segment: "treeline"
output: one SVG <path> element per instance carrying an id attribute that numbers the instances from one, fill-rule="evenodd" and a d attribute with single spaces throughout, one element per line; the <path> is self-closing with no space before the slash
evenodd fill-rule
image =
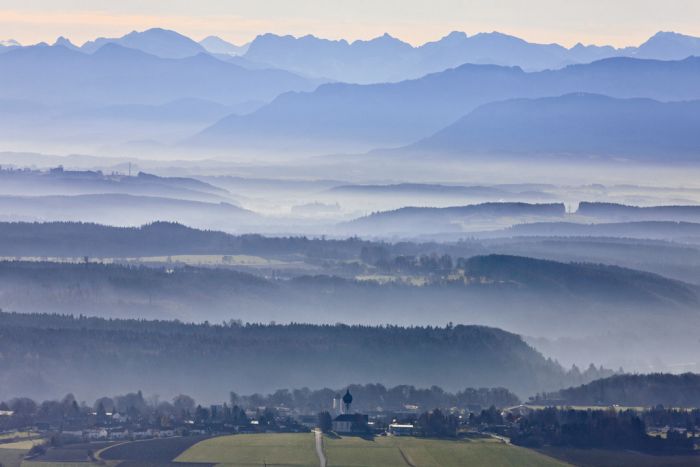
<path id="1" fill-rule="evenodd" d="M 516 335 L 498 329 L 480 326 L 410 327 L 288 324 L 245 324 L 233 321 L 218 325 L 135 320 L 121 320 L 37 314 L 0 313 L 0 398 L 16 394 L 47 395 L 74 390 L 75 381 L 82 381 L 86 393 L 102 393 L 137 386 L 156 393 L 184 392 L 212 400 L 224 385 L 240 392 L 262 392 L 281 387 L 343 387 L 349 381 L 381 381 L 386 384 L 438 385 L 447 389 L 470 387 L 504 387 L 522 396 L 546 389 L 569 386 L 582 375 L 565 371 L 559 364 L 545 358 Z"/>
<path id="2" fill-rule="evenodd" d="M 59 400 L 46 400 L 40 403 L 26 397 L 19 397 L 0 403 L 0 411 L 6 411 L 11 413 L 0 418 L 0 430 L 19 430 L 42 426 L 58 431 L 69 426 L 73 428 L 86 429 L 98 426 L 110 426 L 119 425 L 162 428 L 180 426 L 190 422 L 197 426 L 214 422 L 227 423 L 242 426 L 250 425 L 250 418 L 242 407 L 225 403 L 219 405 L 205 406 L 196 403 L 192 397 L 185 395 L 179 395 L 170 400 L 162 400 L 157 396 L 145 397 L 141 391 L 110 397 L 100 397 L 91 405 L 78 401 L 72 393 Z M 273 408 L 257 408 L 252 413 L 264 427 L 275 427 L 281 418 Z M 297 425 L 296 421 L 288 423 Z"/>
<path id="3" fill-rule="evenodd" d="M 362 260 L 375 266 L 380 271 L 393 274 L 415 274 L 431 276 L 434 281 L 446 283 L 462 283 L 466 281 L 479 283 L 482 278 L 493 283 L 519 284 L 550 294 L 561 293 L 587 295 L 599 298 L 649 303 L 661 300 L 685 304 L 698 304 L 698 293 L 687 284 L 655 274 L 621 267 L 600 264 L 578 263 L 569 263 L 518 256 L 493 254 L 454 258 L 448 254 L 414 255 L 404 255 L 392 256 L 390 250 L 382 246 L 362 247 L 361 256 Z"/>
<path id="4" fill-rule="evenodd" d="M 418 388 L 412 385 L 401 385 L 388 388 L 381 384 L 372 384 L 360 385 L 354 384 L 342 389 L 329 389 L 313 390 L 306 388 L 290 390 L 282 389 L 268 395 L 254 394 L 242 397 L 232 392 L 230 402 L 246 408 L 271 407 L 281 406 L 306 413 L 317 413 L 329 409 L 329 405 L 334 398 L 340 399 L 346 388 L 354 395 L 353 409 L 360 412 L 389 411 L 402 411 L 433 408 L 450 409 L 454 408 L 462 410 L 491 406 L 502 407 L 512 406 L 520 403 L 520 399 L 506 388 L 468 388 L 452 393 L 437 386 L 426 388 Z"/>
<path id="5" fill-rule="evenodd" d="M 652 420 L 656 417 L 663 417 L 663 413 L 639 412 L 631 410 L 622 411 L 608 410 L 582 410 L 548 408 L 533 411 L 519 418 L 508 431 L 513 443 L 524 446 L 537 448 L 545 446 L 556 446 L 586 448 L 628 449 L 656 453 L 689 453 L 694 451 L 695 435 L 700 426 L 700 411 L 686 412 L 674 411 L 677 425 L 670 427 L 664 436 L 650 436 L 647 432 L 647 424 L 645 420 Z M 657 409 L 657 412 L 664 412 L 665 409 Z"/>
<path id="6" fill-rule="evenodd" d="M 193 229 L 177 223 L 167 222 L 157 222 L 139 227 L 115 227 L 92 223 L 70 222 L 27 223 L 23 222 L 2 222 L 0 226 L 0 256 L 53 256 L 109 258 L 116 257 L 163 256 L 183 254 L 209 254 L 232 255 L 240 254 L 270 256 L 285 255 L 302 255 L 312 258 L 328 258 L 343 259 L 356 258 L 363 245 L 372 244 L 354 237 L 342 240 L 322 239 L 313 239 L 305 237 L 267 237 L 255 234 L 243 235 L 231 235 L 223 232 Z"/>
<path id="7" fill-rule="evenodd" d="M 247 425 L 249 421 L 247 414 L 257 414 L 255 418 L 268 417 L 272 424 L 280 413 L 314 415 L 330 410 L 334 399 L 342 389 L 328 389 L 312 390 L 308 388 L 290 390 L 285 389 L 266 395 L 257 394 L 241 395 L 231 392 L 228 400 L 215 405 L 201 405 L 191 396 L 180 394 L 168 400 L 155 396 L 146 397 L 141 390 L 111 397 L 105 396 L 97 398 L 92 404 L 77 400 L 73 394 L 68 394 L 60 400 L 53 399 L 39 402 L 27 397 L 18 397 L 0 402 L 0 411 L 12 413 L 0 418 L 0 430 L 21 429 L 41 423 L 55 426 L 96 423 L 122 415 L 132 421 L 156 420 L 164 416 L 175 422 L 190 420 L 197 422 L 205 422 L 218 419 L 240 425 Z M 351 385 L 345 389 L 350 389 L 355 396 L 353 410 L 363 412 L 403 412 L 433 407 L 448 411 L 452 409 L 465 410 L 475 410 L 492 405 L 503 407 L 519 403 L 518 397 L 503 388 L 469 388 L 451 394 L 436 386 L 425 389 L 404 385 L 388 388 L 379 384 Z"/>
<path id="8" fill-rule="evenodd" d="M 671 374 L 653 373 L 655 374 L 621 374 L 593 381 L 587 384 L 550 393 L 540 394 L 531 399 L 536 404 L 599 405 L 618 405 L 632 407 L 642 406 L 647 407 L 661 405 L 668 407 L 700 407 L 700 374 L 687 373 L 678 375 Z"/>

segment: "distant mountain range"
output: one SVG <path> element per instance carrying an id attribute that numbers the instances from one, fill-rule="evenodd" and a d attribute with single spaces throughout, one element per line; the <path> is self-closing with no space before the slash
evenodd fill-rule
<path id="1" fill-rule="evenodd" d="M 620 157 L 633 159 L 662 160 L 697 159 L 700 155 L 700 101 L 664 103 L 648 99 L 616 99 L 604 96 L 578 93 L 552 98 L 511 100 L 482 106 L 443 130 L 408 148 L 419 153 L 431 154 L 445 152 L 466 156 L 491 156 L 558 155 L 586 157 Z"/>
<path id="2" fill-rule="evenodd" d="M 17 47 L 21 47 L 21 44 L 17 41 L 13 39 L 9 39 L 7 40 L 0 40 L 0 53 L 11 48 Z"/>
<path id="3" fill-rule="evenodd" d="M 355 85 L 335 83 L 323 85 L 310 93 L 286 93 L 250 115 L 226 117 L 193 139 L 195 143 L 226 147 L 298 150 L 362 151 L 382 146 L 402 146 L 432 135 L 484 104 L 508 99 L 559 96 L 570 93 L 594 93 L 620 98 L 644 97 L 664 101 L 674 101 L 700 99 L 700 58 L 691 58 L 680 61 L 661 61 L 624 58 L 612 58 L 585 65 L 573 65 L 560 70 L 528 73 L 520 69 L 489 65 L 465 65 L 418 79 L 393 84 Z"/>
<path id="4" fill-rule="evenodd" d="M 557 44 L 536 44 L 498 32 L 484 33 L 469 36 L 463 32 L 453 32 L 439 40 L 416 47 L 386 34 L 367 41 L 326 40 L 309 35 L 303 37 L 283 36 L 265 34 L 257 37 L 250 45 L 244 58 L 254 61 L 312 76 L 323 77 L 345 82 L 360 83 L 392 82 L 413 78 L 455 67 L 466 63 L 517 66 L 529 71 L 560 68 L 577 63 L 587 63 L 601 59 L 621 56 L 667 60 L 678 60 L 700 54 L 700 39 L 671 32 L 660 32 L 638 47 L 615 48 L 610 46 L 585 46 L 580 43 L 570 49 Z"/>
<path id="5" fill-rule="evenodd" d="M 286 91 L 309 91 L 314 89 L 319 83 L 285 71 L 275 70 L 250 70 L 231 63 L 224 62 L 204 53 L 179 59 L 162 58 L 109 41 L 90 55 L 61 46 L 40 45 L 15 49 L 0 55 L 0 98 L 35 101 L 44 104 L 59 104 L 85 102 L 92 104 L 163 104 L 170 101 L 186 98 L 204 99 L 227 105 L 254 100 L 267 101 Z"/>
<path id="6" fill-rule="evenodd" d="M 200 45 L 206 50 L 211 53 L 237 56 L 242 55 L 248 50 L 250 44 L 239 46 L 226 41 L 216 36 L 209 36 L 199 42 Z"/>
<path id="7" fill-rule="evenodd" d="M 261 34 L 251 42 L 240 47 L 216 36 L 209 36 L 198 42 L 174 31 L 161 28 L 153 28 L 143 31 L 134 31 L 121 37 L 109 38 L 101 37 L 78 46 L 65 37 L 59 37 L 54 44 L 91 54 L 106 44 L 116 44 L 148 53 L 163 58 L 187 58 L 204 52 L 223 57 L 237 57 L 240 65 L 286 69 L 307 76 L 361 84 L 402 81 L 466 64 L 488 64 L 519 67 L 527 71 L 558 69 L 572 64 L 587 63 L 606 58 L 625 57 L 665 60 L 677 60 L 700 55 L 700 38 L 672 32 L 659 32 L 640 45 L 621 48 L 578 44 L 569 48 L 556 44 L 541 44 L 528 42 L 520 38 L 498 32 L 479 33 L 469 36 L 465 32 L 454 31 L 439 40 L 417 46 L 413 46 L 387 34 L 368 40 L 330 40 L 308 35 L 301 37 Z M 0 49 L 21 46 L 16 40 L 0 41 Z"/>
<path id="8" fill-rule="evenodd" d="M 213 36 L 197 42 L 174 31 L 156 28 L 115 38 L 99 38 L 79 46 L 60 36 L 52 47 L 45 44 L 23 47 L 11 40 L 0 45 L 0 141 L 46 141 L 53 144 L 63 136 L 68 146 L 92 138 L 106 147 L 162 151 L 175 142 L 183 143 L 178 149 L 303 153 L 363 152 L 385 147 L 402 147 L 436 135 L 420 143 L 419 148 L 458 152 L 552 152 L 582 155 L 656 158 L 669 152 L 686 159 L 694 157 L 697 145 L 689 128 L 695 125 L 693 103 L 668 106 L 640 102 L 608 103 L 609 119 L 631 116 L 614 123 L 615 132 L 605 133 L 602 121 L 584 133 L 575 133 L 573 121 L 584 124 L 583 107 L 562 98 L 560 107 L 543 106 L 550 101 L 506 103 L 474 110 L 486 104 L 515 99 L 540 99 L 576 93 L 598 94 L 615 98 L 648 98 L 662 102 L 700 100 L 700 58 L 690 55 L 700 55 L 700 39 L 669 32 L 658 33 L 639 47 L 616 48 L 578 45 L 569 49 L 555 44 L 534 44 L 496 32 L 471 36 L 456 31 L 438 41 L 415 47 L 387 35 L 368 41 L 329 41 L 310 36 L 298 38 L 265 34 L 240 47 Z M 526 127 L 509 127 L 510 134 L 487 134 L 501 112 L 518 125 L 518 114 L 537 108 L 538 119 L 526 122 L 532 131 L 521 146 L 517 132 L 525 133 Z M 536 136 L 552 111 L 566 113 L 572 120 L 552 122 L 562 134 L 550 130 L 545 141 Z M 159 125 L 110 126 L 115 119 L 126 123 L 149 121 Z M 329 79 L 356 82 L 398 81 L 378 84 L 326 83 Z M 668 123 L 652 133 L 641 129 L 651 127 L 655 118 Z M 634 144 L 628 140 L 635 131 L 643 135 Z M 606 107 L 601 97 L 597 108 Z M 478 131 L 478 139 L 467 136 Z M 499 144 L 490 144 L 496 135 Z"/>
<path id="9" fill-rule="evenodd" d="M 193 56 L 206 52 L 205 47 L 191 39 L 174 31 L 158 28 L 154 28 L 141 32 L 134 31 L 120 38 L 99 38 L 93 41 L 86 42 L 79 50 L 91 54 L 95 52 L 107 44 L 116 44 L 128 48 L 139 50 L 143 52 L 163 58 L 184 58 Z"/>

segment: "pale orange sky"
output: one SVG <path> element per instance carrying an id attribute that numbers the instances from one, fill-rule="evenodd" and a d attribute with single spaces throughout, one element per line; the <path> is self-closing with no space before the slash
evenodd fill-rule
<path id="1" fill-rule="evenodd" d="M 557 42 L 569 46 L 579 42 L 621 46 L 637 45 L 659 30 L 670 30 L 700 36 L 700 0 L 376 0 L 37 0 L 0 0 L 0 39 L 13 38 L 27 44 L 43 41 L 52 42 L 61 34 L 79 44 L 100 36 L 120 36 L 130 31 L 158 27 L 176 30 L 197 40 L 212 34 L 236 43 L 246 42 L 263 32 L 298 35 L 311 34 L 328 38 L 365 39 L 388 33 L 414 44 L 436 39 L 454 30 L 464 31 L 468 34 L 495 30 L 519 36 L 534 42 Z"/>

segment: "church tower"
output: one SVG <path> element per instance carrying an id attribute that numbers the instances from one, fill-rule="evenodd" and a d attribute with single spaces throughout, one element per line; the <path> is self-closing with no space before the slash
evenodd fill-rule
<path id="1" fill-rule="evenodd" d="M 342 399 L 343 401 L 344 407 L 344 411 L 345 415 L 350 413 L 350 409 L 353 399 L 353 398 L 348 389 Z"/>

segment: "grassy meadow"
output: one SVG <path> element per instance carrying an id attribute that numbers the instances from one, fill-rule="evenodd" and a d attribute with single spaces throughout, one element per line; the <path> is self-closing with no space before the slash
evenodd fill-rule
<path id="1" fill-rule="evenodd" d="M 213 438 L 199 442 L 177 457 L 174 462 L 195 463 L 212 463 L 234 467 L 270 465 L 299 466 L 319 466 L 319 461 L 315 451 L 315 442 L 313 433 L 303 433 L 301 434 L 258 434 L 226 436 Z"/>
<path id="2" fill-rule="evenodd" d="M 323 447 L 329 467 L 455 467 L 467 465 L 505 467 L 551 467 L 568 465 L 563 462 L 534 451 L 513 446 L 494 439 L 461 441 L 426 439 L 407 437 L 378 437 L 371 439 L 352 437 L 335 438 L 324 436 Z M 219 437 L 203 441 L 193 446 L 176 458 L 174 462 L 195 463 L 215 463 L 220 466 L 235 467 L 269 465 L 302 466 L 319 466 L 319 461 L 315 452 L 314 434 L 262 434 L 258 435 L 239 435 Z"/>
<path id="3" fill-rule="evenodd" d="M 468 465 L 489 466 L 537 467 L 562 466 L 567 464 L 534 451 L 510 445 L 498 440 L 489 439 L 479 440 L 446 440 L 405 437 L 378 437 L 371 440 L 353 437 L 335 439 L 324 436 L 324 448 L 328 462 L 328 467 L 372 467 L 376 466 L 397 467 L 415 466 L 420 467 L 456 467 Z"/>

